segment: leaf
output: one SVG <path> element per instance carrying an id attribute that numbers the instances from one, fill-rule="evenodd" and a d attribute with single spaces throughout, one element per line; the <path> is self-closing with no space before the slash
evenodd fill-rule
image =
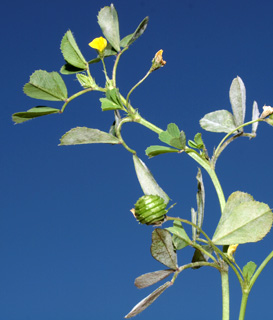
<path id="1" fill-rule="evenodd" d="M 251 261 L 247 263 L 243 268 L 243 272 L 244 280 L 245 278 L 248 283 L 250 281 L 257 267 L 257 265 L 253 262 Z"/>
<path id="2" fill-rule="evenodd" d="M 195 208 L 191 208 L 191 222 L 195 225 L 197 225 L 197 212 L 193 209 Z M 196 234 L 197 232 L 196 227 L 192 226 L 192 236 L 194 243 L 196 240 Z"/>
<path id="3" fill-rule="evenodd" d="M 174 272 L 174 270 L 170 269 L 165 269 L 167 270 L 162 270 L 144 274 L 135 279 L 135 286 L 140 289 L 145 288 L 154 284 L 164 279 Z"/>
<path id="4" fill-rule="evenodd" d="M 150 158 L 151 158 L 158 155 L 166 153 L 178 153 L 179 151 L 179 150 L 168 147 L 158 145 L 154 145 L 149 147 L 145 150 L 146 155 Z"/>
<path id="5" fill-rule="evenodd" d="M 115 110 L 119 109 L 123 109 L 122 100 L 121 102 L 119 91 L 117 88 L 112 88 L 114 89 L 108 90 L 106 92 L 106 98 L 100 98 L 102 111 Z"/>
<path id="6" fill-rule="evenodd" d="M 123 108 L 121 106 L 106 98 L 100 98 L 99 101 L 100 99 L 102 111 L 116 110 L 121 109 Z"/>
<path id="7" fill-rule="evenodd" d="M 169 281 L 167 282 L 154 291 L 148 296 L 144 299 L 139 302 L 125 317 L 127 319 L 135 316 L 143 311 L 155 301 L 166 289 L 172 285 L 172 282 Z"/>
<path id="8" fill-rule="evenodd" d="M 229 198 L 215 232 L 212 241 L 218 245 L 224 245 L 239 244 L 251 242 L 256 242 L 260 240 L 270 231 L 273 220 L 273 215 L 271 210 L 267 204 L 252 200 L 252 196 L 238 191 L 232 194 Z"/>
<path id="9" fill-rule="evenodd" d="M 56 113 L 60 113 L 60 110 L 58 109 L 53 108 L 44 106 L 39 106 L 32 108 L 24 112 L 22 112 L 14 113 L 12 116 L 12 120 L 17 124 L 42 116 L 51 114 Z"/>
<path id="10" fill-rule="evenodd" d="M 174 221 L 173 223 L 173 227 L 169 227 L 164 229 L 167 230 L 174 235 L 172 240 L 176 250 L 180 250 L 187 246 L 191 243 L 191 241 L 184 229 L 181 222 L 179 221 Z"/>
<path id="11" fill-rule="evenodd" d="M 61 49 L 63 56 L 67 63 L 73 66 L 74 67 L 82 69 L 86 69 L 87 65 L 87 63 L 80 50 L 77 44 L 71 31 L 72 30 L 68 30 L 63 37 L 61 43 Z"/>
<path id="12" fill-rule="evenodd" d="M 23 89 L 25 94 L 32 98 L 44 100 L 57 101 L 65 101 L 67 98 L 67 89 L 65 84 L 61 76 L 56 72 L 49 72 L 42 70 L 36 70 L 30 77 L 30 81 L 25 85 Z"/>
<path id="13" fill-rule="evenodd" d="M 157 183 L 152 174 L 143 161 L 135 155 L 133 155 L 133 159 L 136 172 L 138 179 L 144 194 L 147 195 L 157 195 L 164 199 L 165 203 L 168 203 L 170 199 L 169 197 L 162 189 Z"/>
<path id="14" fill-rule="evenodd" d="M 225 110 L 219 110 L 212 112 L 205 115 L 200 121 L 200 125 L 204 130 L 212 132 L 221 132 L 228 133 L 236 129 L 236 127 L 233 116 L 229 111 Z"/>
<path id="15" fill-rule="evenodd" d="M 97 129 L 93 129 L 84 127 L 76 127 L 64 134 L 60 140 L 61 141 L 60 145 L 75 145 L 84 144 L 101 143 L 118 144 L 120 143 L 118 139 L 112 135 L 108 133 L 101 131 Z"/>
<path id="16" fill-rule="evenodd" d="M 141 36 L 145 31 L 147 27 L 149 19 L 149 17 L 145 17 L 139 25 L 135 31 L 135 32 L 125 37 L 120 41 L 120 45 L 121 47 L 125 47 L 129 46 Z"/>
<path id="17" fill-rule="evenodd" d="M 114 102 L 116 104 L 122 107 L 123 107 L 123 106 L 120 96 L 119 90 L 118 88 L 114 88 L 110 90 L 107 90 L 106 93 L 106 97 L 110 100 Z"/>
<path id="18" fill-rule="evenodd" d="M 74 66 L 68 63 L 67 63 L 61 67 L 60 72 L 60 73 L 65 75 L 74 74 L 76 73 L 85 71 L 85 69 L 81 68 L 74 67 Z"/>
<path id="19" fill-rule="evenodd" d="M 197 133 L 194 138 L 194 141 L 190 140 L 188 142 L 189 146 L 193 148 L 199 149 L 200 150 L 204 148 L 205 147 L 204 142 L 203 142 L 201 133 Z"/>
<path id="20" fill-rule="evenodd" d="M 152 238 L 151 253 L 152 255 L 155 259 L 169 268 L 175 270 L 177 269 L 177 256 L 174 250 L 172 240 L 171 234 L 166 230 L 164 229 L 156 228 L 152 233 Z"/>
<path id="21" fill-rule="evenodd" d="M 197 199 L 197 218 L 198 218 L 197 222 L 197 226 L 200 228 L 202 228 L 204 217 L 205 196 L 205 191 L 202 177 L 202 173 L 200 169 L 201 168 L 198 168 L 198 172 L 196 178 L 198 183 L 197 184 L 197 189 L 198 189 L 196 197 Z M 200 233 L 200 232 L 197 231 L 197 237 L 199 237 Z"/>
<path id="22" fill-rule="evenodd" d="M 120 47 L 119 45 L 120 41 L 118 16 L 113 4 L 109 5 L 111 6 L 106 6 L 99 11 L 98 18 L 98 22 L 103 33 L 105 37 L 115 50 L 118 52 L 120 51 Z"/>
<path id="23" fill-rule="evenodd" d="M 198 249 L 195 249 L 195 251 L 192 259 L 192 263 L 197 262 L 206 262 L 208 261 L 210 257 Z M 213 249 L 208 245 L 202 245 L 203 250 L 204 249 L 211 254 L 213 253 Z M 192 268 L 194 269 L 198 269 L 201 267 L 199 266 L 195 267 Z"/>
<path id="24" fill-rule="evenodd" d="M 260 113 L 258 107 L 258 105 L 256 101 L 255 100 L 253 104 L 252 115 L 252 121 L 257 120 L 259 117 Z M 252 134 L 256 134 L 257 129 L 258 125 L 258 122 L 256 122 L 252 124 Z"/>
<path id="25" fill-rule="evenodd" d="M 180 131 L 176 124 L 172 123 L 169 123 L 166 131 L 162 132 L 159 134 L 159 138 L 161 141 L 174 147 L 182 150 L 185 148 L 186 140 L 185 134 L 182 130 L 180 133 Z"/>
<path id="26" fill-rule="evenodd" d="M 246 90 L 243 82 L 241 78 L 237 76 L 232 82 L 229 93 L 231 105 L 234 117 L 234 121 L 236 126 L 237 127 L 243 124 L 244 123 L 246 107 Z"/>

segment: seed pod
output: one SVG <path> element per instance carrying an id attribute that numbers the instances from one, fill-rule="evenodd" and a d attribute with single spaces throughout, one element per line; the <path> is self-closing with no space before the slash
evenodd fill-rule
<path id="1" fill-rule="evenodd" d="M 163 198 L 162 198 L 157 195 L 145 195 L 138 199 L 138 200 L 135 205 L 135 216 L 136 218 L 140 223 L 149 225 L 156 224 L 161 224 L 164 220 L 167 212 L 166 208 L 167 204 L 165 203 Z"/>

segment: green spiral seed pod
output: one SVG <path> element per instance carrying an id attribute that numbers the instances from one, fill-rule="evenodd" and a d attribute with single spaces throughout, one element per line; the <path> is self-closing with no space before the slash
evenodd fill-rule
<path id="1" fill-rule="evenodd" d="M 167 204 L 165 203 L 163 198 L 162 198 L 157 195 L 145 195 L 138 199 L 138 200 L 135 205 L 135 216 L 138 221 L 143 224 L 151 225 L 154 224 L 159 224 L 163 222 L 165 218 L 165 216 L 167 212 L 166 208 Z"/>

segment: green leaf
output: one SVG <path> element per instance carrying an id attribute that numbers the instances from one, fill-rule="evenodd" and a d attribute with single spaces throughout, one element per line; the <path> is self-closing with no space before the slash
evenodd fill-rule
<path id="1" fill-rule="evenodd" d="M 135 316 L 143 311 L 155 301 L 166 289 L 172 285 L 172 283 L 173 282 L 169 281 L 167 282 L 154 291 L 148 296 L 137 304 L 125 317 L 127 319 Z"/>
<path id="2" fill-rule="evenodd" d="M 212 241 L 218 245 L 224 245 L 239 244 L 251 242 L 256 242 L 260 240 L 270 231 L 273 220 L 273 215 L 271 210 L 267 204 L 252 200 L 253 198 L 248 194 L 237 191 L 230 196 L 227 202 L 222 215 L 215 232 Z"/>
<path id="3" fill-rule="evenodd" d="M 179 221 L 174 221 L 173 223 L 173 227 L 169 227 L 164 229 L 167 230 L 174 235 L 172 240 L 176 250 L 180 250 L 187 246 L 191 243 L 191 241 L 183 227 L 181 222 Z"/>
<path id="4" fill-rule="evenodd" d="M 129 46 L 141 36 L 145 31 L 147 27 L 149 19 L 149 17 L 145 17 L 139 25 L 135 31 L 135 32 L 125 37 L 120 41 L 120 45 L 121 47 L 125 47 Z"/>
<path id="5" fill-rule="evenodd" d="M 260 113 L 258 107 L 258 105 L 256 101 L 255 100 L 253 104 L 252 115 L 252 121 L 257 120 L 259 117 Z M 252 134 L 256 134 L 257 129 L 258 125 L 258 122 L 256 122 L 252 124 Z"/>
<path id="6" fill-rule="evenodd" d="M 202 177 L 202 173 L 200 169 L 201 168 L 198 168 L 198 172 L 196 178 L 198 183 L 197 184 L 197 189 L 198 189 L 196 197 L 197 199 L 197 218 L 198 218 L 197 222 L 197 226 L 200 228 L 202 228 L 204 217 L 205 198 L 205 191 Z M 200 233 L 197 229 L 197 237 L 199 237 Z"/>
<path id="7" fill-rule="evenodd" d="M 119 90 L 116 88 L 112 88 L 114 89 L 108 90 L 106 92 L 106 98 L 100 98 L 102 111 L 114 110 L 123 109 L 123 106 L 120 97 Z"/>
<path id="8" fill-rule="evenodd" d="M 192 263 L 197 262 L 206 262 L 208 261 L 210 257 L 209 256 L 198 249 L 195 249 L 195 251 L 192 259 Z M 213 253 L 213 249 L 208 245 L 202 245 L 202 248 L 206 250 L 207 252 L 211 254 Z M 194 269 L 198 269 L 201 267 L 199 266 L 195 267 L 192 268 Z"/>
<path id="9" fill-rule="evenodd" d="M 118 52 L 120 51 L 120 47 L 119 45 L 120 43 L 119 26 L 118 16 L 113 4 L 109 5 L 111 6 L 106 6 L 99 11 L 98 18 L 98 22 L 100 26 L 105 37 L 115 50 Z"/>
<path id="10" fill-rule="evenodd" d="M 172 241 L 172 237 L 170 233 L 166 230 L 164 229 L 156 228 L 152 233 L 152 238 L 151 253 L 152 255 L 155 259 L 169 268 L 175 270 L 177 269 L 177 256 L 174 250 Z"/>
<path id="11" fill-rule="evenodd" d="M 168 126 L 166 131 L 162 132 L 159 134 L 159 138 L 161 141 L 174 147 L 182 150 L 185 148 L 186 140 L 185 134 L 182 130 L 180 133 L 180 131 L 176 124 L 172 123 L 171 122 Z"/>
<path id="12" fill-rule="evenodd" d="M 79 68 L 75 67 L 68 63 L 67 63 L 61 67 L 60 72 L 60 73 L 65 75 L 74 74 L 76 73 L 85 71 L 85 69 L 81 68 Z"/>
<path id="13" fill-rule="evenodd" d="M 56 113 L 60 113 L 60 111 L 59 109 L 43 106 L 38 106 L 33 108 L 32 108 L 24 112 L 22 112 L 14 113 L 12 116 L 12 120 L 17 124 L 42 116 L 51 114 Z"/>
<path id="14" fill-rule="evenodd" d="M 133 159 L 136 172 L 138 179 L 144 194 L 147 195 L 157 195 L 162 198 L 164 199 L 165 203 L 168 203 L 170 199 L 169 197 L 157 183 L 152 174 L 143 161 L 135 155 L 133 155 Z"/>
<path id="15" fill-rule="evenodd" d="M 118 139 L 112 135 L 108 133 L 101 131 L 97 129 L 93 129 L 84 127 L 76 127 L 64 134 L 60 140 L 60 145 L 73 145 L 86 144 L 101 143 L 118 144 L 120 143 Z"/>
<path id="16" fill-rule="evenodd" d="M 236 127 L 237 127 L 244 123 L 246 107 L 246 90 L 243 82 L 241 78 L 237 76 L 232 82 L 229 93 L 232 110 L 233 110 L 234 120 Z"/>
<path id="17" fill-rule="evenodd" d="M 158 145 L 154 145 L 149 147 L 145 150 L 146 155 L 150 158 L 151 158 L 158 155 L 166 153 L 178 153 L 179 151 L 179 150 L 168 147 Z"/>
<path id="18" fill-rule="evenodd" d="M 191 208 L 191 222 L 195 225 L 197 225 L 197 212 L 193 209 L 195 208 Z M 197 237 L 196 238 L 197 231 L 196 227 L 192 226 L 192 237 L 194 242 L 195 242 Z"/>
<path id="19" fill-rule="evenodd" d="M 219 110 L 212 112 L 205 115 L 200 121 L 200 125 L 204 130 L 212 132 L 221 132 L 228 133 L 236 129 L 236 127 L 233 116 L 229 111 L 225 110 Z"/>
<path id="20" fill-rule="evenodd" d="M 144 274 L 135 279 L 135 286 L 140 289 L 145 288 L 154 284 L 166 278 L 171 274 L 174 273 L 174 270 L 170 269 L 165 269 L 167 270 L 162 270 Z"/>
<path id="21" fill-rule="evenodd" d="M 251 261 L 247 263 L 243 268 L 243 275 L 245 280 L 249 283 L 257 267 L 257 265 L 253 262 Z"/>
<path id="22" fill-rule="evenodd" d="M 72 30 L 68 30 L 63 37 L 61 43 L 61 49 L 64 59 L 71 65 L 77 68 L 84 69 L 86 69 L 87 63 L 80 50 L 77 44 L 71 31 Z"/>
<path id="23" fill-rule="evenodd" d="M 30 81 L 25 85 L 23 89 L 25 94 L 32 98 L 44 100 L 57 101 L 65 101 L 67 98 L 67 89 L 65 84 L 61 76 L 56 72 L 49 72 L 42 70 L 36 70 L 30 77 Z"/>
<path id="24" fill-rule="evenodd" d="M 123 107 L 122 101 L 121 100 L 119 90 L 118 88 L 114 88 L 106 91 L 106 96 L 108 99 L 113 101 L 113 102 L 121 107 Z"/>
<path id="25" fill-rule="evenodd" d="M 106 111 L 113 110 L 122 109 L 121 106 L 106 98 L 100 98 L 99 101 L 100 99 L 102 111 Z"/>
<path id="26" fill-rule="evenodd" d="M 190 140 L 188 142 L 189 146 L 193 148 L 200 149 L 198 150 L 204 149 L 205 146 L 203 142 L 201 133 L 197 133 L 194 138 L 194 141 Z"/>

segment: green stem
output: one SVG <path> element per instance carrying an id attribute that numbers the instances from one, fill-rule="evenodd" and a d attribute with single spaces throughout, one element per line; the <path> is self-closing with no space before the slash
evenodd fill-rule
<path id="1" fill-rule="evenodd" d="M 112 72 L 112 76 L 113 86 L 116 87 L 116 74 L 117 66 L 119 62 L 121 55 L 130 47 L 126 47 L 118 53 L 114 64 Z"/>
<path id="2" fill-rule="evenodd" d="M 209 175 L 213 183 L 219 200 L 221 210 L 222 214 L 226 203 L 223 191 L 220 183 L 214 169 L 213 169 L 208 161 L 201 157 L 199 153 L 198 154 L 195 150 L 189 149 L 191 148 L 186 147 L 185 152 L 191 157 L 205 169 Z"/>
<path id="3" fill-rule="evenodd" d="M 91 91 L 98 91 L 105 92 L 106 90 L 106 89 L 99 87 L 95 88 L 97 89 L 92 88 L 88 88 L 78 92 L 67 99 L 66 100 L 62 107 L 61 112 L 65 112 L 64 111 L 68 103 L 72 101 L 74 99 L 81 95 Z"/>
<path id="4" fill-rule="evenodd" d="M 247 303 L 250 291 L 251 290 L 243 290 L 242 298 L 241 303 L 240 309 L 239 320 L 243 320 L 245 319 L 245 315 Z"/>
<path id="5" fill-rule="evenodd" d="M 262 271 L 268 263 L 273 257 L 273 250 L 265 259 L 260 266 L 256 271 L 252 278 L 251 277 L 250 285 L 249 283 L 250 290 L 251 290 L 255 282 Z"/>
<path id="6" fill-rule="evenodd" d="M 103 70 L 105 75 L 106 81 L 106 83 L 110 83 L 110 80 L 107 73 L 106 66 L 104 61 L 104 57 L 101 57 L 101 59 L 103 66 Z"/>
<path id="7" fill-rule="evenodd" d="M 270 260 L 273 258 L 273 250 L 265 259 L 255 273 L 248 284 L 246 281 L 245 279 L 245 281 L 242 285 L 241 283 L 242 289 L 242 296 L 241 305 L 240 309 L 239 320 L 243 320 L 245 319 L 245 315 L 248 298 L 251 290 L 258 277 L 261 273 Z"/>
<path id="8" fill-rule="evenodd" d="M 221 276 L 222 290 L 222 320 L 229 320 L 229 307 L 230 309 L 229 302 L 229 282 L 228 267 L 223 261 L 223 267 L 220 272 Z"/>
<path id="9" fill-rule="evenodd" d="M 128 118 L 123 118 L 118 125 L 116 129 L 116 135 L 125 149 L 133 154 L 136 154 L 136 151 L 132 149 L 126 144 L 121 135 L 121 129 L 123 124 L 128 122 L 132 122 L 132 119 L 131 119 L 127 117 Z"/>
<path id="10" fill-rule="evenodd" d="M 194 227 L 201 233 L 202 233 L 207 240 L 209 245 L 215 250 L 215 247 L 217 250 L 217 247 L 213 244 L 211 240 L 205 232 L 195 224 L 190 221 L 176 217 L 173 217 L 167 216 L 166 219 L 169 220 L 179 221 L 185 223 Z M 201 251 L 207 255 L 216 263 L 217 263 L 217 261 L 213 255 L 205 250 L 204 248 L 196 243 L 192 242 L 190 242 L 189 245 L 190 245 Z M 185 242 L 185 239 L 181 239 L 184 240 Z M 179 237 L 178 234 L 177 236 Z"/>
<path id="11" fill-rule="evenodd" d="M 143 78 L 135 85 L 134 85 L 127 95 L 126 100 L 126 109 L 127 107 L 130 111 L 129 101 L 129 98 L 131 94 L 145 79 L 150 75 L 151 71 L 150 69 Z"/>
<path id="12" fill-rule="evenodd" d="M 244 127 L 252 124 L 256 122 L 263 121 L 263 119 L 259 119 L 253 120 L 245 123 L 239 126 L 232 131 L 227 134 L 221 141 L 217 147 L 214 153 L 214 166 L 215 164 L 215 163 L 218 158 L 223 150 L 221 147 L 227 138 L 234 134 L 236 132 L 240 129 Z"/>

